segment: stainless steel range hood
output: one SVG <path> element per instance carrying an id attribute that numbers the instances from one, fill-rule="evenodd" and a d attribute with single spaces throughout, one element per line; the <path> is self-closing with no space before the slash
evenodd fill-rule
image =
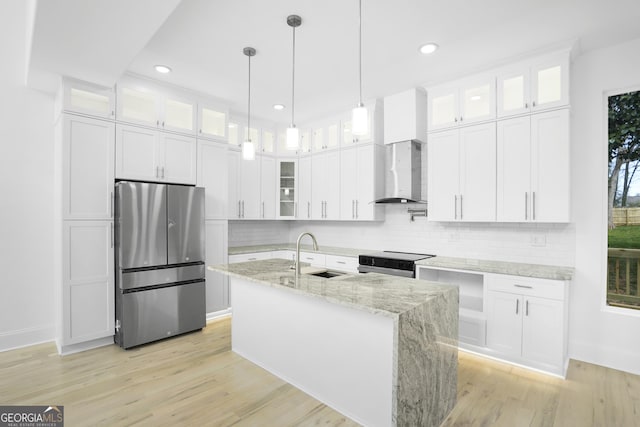
<path id="1" fill-rule="evenodd" d="M 409 140 L 386 145 L 385 162 L 385 197 L 381 199 L 376 200 L 375 203 L 383 204 L 398 203 L 425 203 L 421 198 L 421 173 L 422 145 L 420 141 L 414 140 Z"/>

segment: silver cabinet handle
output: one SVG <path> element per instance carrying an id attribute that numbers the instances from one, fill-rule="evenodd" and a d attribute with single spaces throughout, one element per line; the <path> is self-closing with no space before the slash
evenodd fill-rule
<path id="1" fill-rule="evenodd" d="M 525 309 L 525 315 L 528 316 L 529 314 L 529 302 L 530 301 L 526 300 Z"/>
<path id="2" fill-rule="evenodd" d="M 163 120 L 162 122 L 162 126 L 164 129 L 165 125 L 165 123 Z"/>
<path id="3" fill-rule="evenodd" d="M 464 121 L 463 120 L 463 116 L 460 117 L 460 122 Z"/>
<path id="4" fill-rule="evenodd" d="M 114 192 L 112 191 L 110 195 L 110 217 L 113 218 L 114 216 Z"/>
<path id="5" fill-rule="evenodd" d="M 310 218 L 310 203 L 308 200 L 307 205 L 307 218 Z"/>
<path id="6" fill-rule="evenodd" d="M 114 225 L 112 221 L 110 224 L 110 243 L 112 249 L 114 246 Z"/>
<path id="7" fill-rule="evenodd" d="M 514 285 L 515 287 L 529 289 L 533 289 L 532 286 L 523 285 L 515 284 Z"/>
<path id="8" fill-rule="evenodd" d="M 534 100 L 532 103 L 532 107 L 536 108 L 534 107 L 536 107 L 536 103 Z"/>
<path id="9" fill-rule="evenodd" d="M 346 262 L 344 261 L 336 261 L 337 264 L 346 264 Z"/>
<path id="10" fill-rule="evenodd" d="M 454 119 L 454 123 L 455 121 L 457 124 L 458 119 L 456 116 Z"/>
<path id="11" fill-rule="evenodd" d="M 518 314 L 519 312 L 519 299 L 517 299 L 516 302 L 516 309 L 515 313 Z"/>
<path id="12" fill-rule="evenodd" d="M 529 107 L 528 103 L 525 103 L 524 106 L 525 109 L 528 109 Z"/>
<path id="13" fill-rule="evenodd" d="M 261 208 L 262 214 L 261 212 L 261 217 L 264 218 L 265 218 L 265 205 L 263 200 L 261 204 L 262 205 Z"/>
<path id="14" fill-rule="evenodd" d="M 253 257 L 247 259 L 250 261 L 254 261 L 258 259 L 254 257 Z"/>
<path id="15" fill-rule="evenodd" d="M 355 219 L 355 200 L 352 200 L 352 219 Z"/>
<path id="16" fill-rule="evenodd" d="M 525 220 L 528 220 L 528 192 L 525 191 L 524 196 L 525 194 L 525 217 L 524 215 Z"/>
<path id="17" fill-rule="evenodd" d="M 158 119 L 156 125 L 159 126 L 160 126 L 160 122 Z"/>
<path id="18" fill-rule="evenodd" d="M 294 202 L 294 218 L 297 218 L 298 216 L 298 206 L 297 202 Z"/>
<path id="19" fill-rule="evenodd" d="M 534 192 L 532 192 L 532 218 L 535 222 L 536 218 L 536 193 Z"/>
<path id="20" fill-rule="evenodd" d="M 358 202 L 360 201 L 356 200 L 355 203 L 355 208 L 356 206 L 355 213 L 355 217 L 357 220 L 359 216 L 358 211 Z"/>
<path id="21" fill-rule="evenodd" d="M 242 201 L 238 200 L 238 218 L 241 218 L 241 202 Z"/>
<path id="22" fill-rule="evenodd" d="M 246 217 L 245 216 L 245 209 L 244 205 L 245 203 L 243 199 L 241 203 L 242 209 L 242 218 Z"/>
<path id="23" fill-rule="evenodd" d="M 165 176 L 165 167 L 163 166 L 161 170 L 162 170 L 162 177 L 164 180 Z"/>
<path id="24" fill-rule="evenodd" d="M 457 195 L 454 195 L 454 219 L 458 220 L 457 219 Z"/>
<path id="25" fill-rule="evenodd" d="M 462 221 L 463 217 L 463 197 L 464 196 L 460 195 L 460 218 Z"/>

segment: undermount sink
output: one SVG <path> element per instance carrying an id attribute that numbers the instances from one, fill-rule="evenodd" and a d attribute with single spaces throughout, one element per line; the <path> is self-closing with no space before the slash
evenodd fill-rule
<path id="1" fill-rule="evenodd" d="M 321 271 L 313 273 L 308 273 L 306 274 L 324 278 L 331 278 L 344 275 L 346 273 L 335 271 L 331 271 L 327 270 L 325 271 Z"/>

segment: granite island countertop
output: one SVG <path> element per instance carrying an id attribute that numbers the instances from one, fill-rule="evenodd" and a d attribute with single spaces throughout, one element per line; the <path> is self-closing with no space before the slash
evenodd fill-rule
<path id="1" fill-rule="evenodd" d="M 345 274 L 330 278 L 324 278 L 302 273 L 296 280 L 294 271 L 290 269 L 291 262 L 283 259 L 268 259 L 223 265 L 207 266 L 210 270 L 249 280 L 270 287 L 286 289 L 296 293 L 307 295 L 330 302 L 390 317 L 396 317 L 413 309 L 436 297 L 458 292 L 457 286 L 374 273 L 362 274 Z M 300 263 L 304 266 L 309 264 Z"/>

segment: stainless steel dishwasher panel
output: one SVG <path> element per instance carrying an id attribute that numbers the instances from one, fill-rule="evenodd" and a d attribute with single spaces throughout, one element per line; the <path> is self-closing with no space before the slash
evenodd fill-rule
<path id="1" fill-rule="evenodd" d="M 122 305 L 119 317 L 121 328 L 117 333 L 120 347 L 127 348 L 192 331 L 203 328 L 206 322 L 205 305 L 205 281 L 124 293 L 120 295 Z"/>

